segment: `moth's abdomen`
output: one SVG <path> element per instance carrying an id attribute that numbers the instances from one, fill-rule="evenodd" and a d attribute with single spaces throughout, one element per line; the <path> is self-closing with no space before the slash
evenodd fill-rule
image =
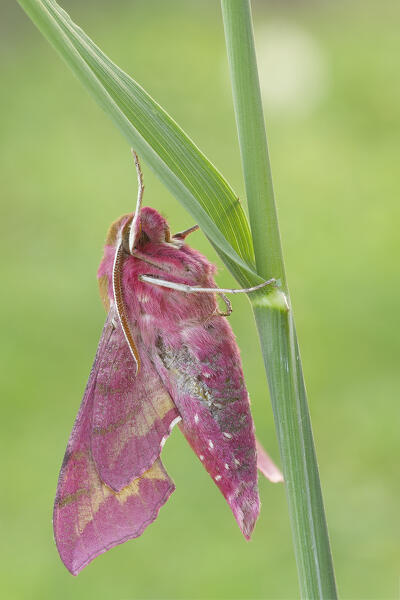
<path id="1" fill-rule="evenodd" d="M 220 317 L 213 317 L 203 331 L 198 326 L 181 328 L 179 341 L 174 337 L 174 344 L 159 331 L 155 341 L 153 353 L 155 366 L 174 400 L 182 417 L 181 429 L 201 461 L 227 500 L 245 536 L 249 538 L 259 512 L 255 440 L 248 396 L 243 377 L 238 349 L 228 323 Z"/>

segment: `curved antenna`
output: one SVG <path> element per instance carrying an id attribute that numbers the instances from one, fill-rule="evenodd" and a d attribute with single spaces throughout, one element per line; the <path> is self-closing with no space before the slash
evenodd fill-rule
<path id="1" fill-rule="evenodd" d="M 140 165 L 139 161 L 138 156 L 132 148 L 131 150 L 134 160 L 137 173 L 138 185 L 138 189 L 137 202 L 135 212 L 130 226 L 129 239 L 129 253 L 133 255 L 135 243 L 137 239 L 140 232 L 140 214 L 141 208 L 144 189 L 143 180 L 143 176 Z"/>
<path id="2" fill-rule="evenodd" d="M 129 325 L 126 313 L 122 288 L 122 271 L 124 256 L 124 251 L 121 239 L 116 249 L 113 267 L 112 279 L 114 300 L 119 320 L 126 340 L 131 352 L 133 358 L 136 364 L 136 375 L 138 374 L 140 367 L 140 358 Z"/>

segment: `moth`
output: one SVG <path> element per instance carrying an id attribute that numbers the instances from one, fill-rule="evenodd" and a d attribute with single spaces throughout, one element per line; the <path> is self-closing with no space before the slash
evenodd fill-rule
<path id="1" fill-rule="evenodd" d="M 282 481 L 281 473 L 255 439 L 253 423 L 237 345 L 226 317 L 232 309 L 225 293 L 244 290 L 224 290 L 217 288 L 213 277 L 216 269 L 206 258 L 186 244 L 185 240 L 197 227 L 172 235 L 165 219 L 154 208 L 142 207 L 143 183 L 138 157 L 134 154 L 138 177 L 138 198 L 135 213 L 120 217 L 109 229 L 98 276 L 101 297 L 108 314 L 84 395 L 69 441 L 59 477 L 53 517 L 55 539 L 62 561 L 74 576 L 97 556 L 116 545 L 141 535 L 146 527 L 155 520 L 161 507 L 173 492 L 174 486 L 160 459 L 161 450 L 176 423 L 226 499 L 244 536 L 249 539 L 259 513 L 257 465 L 271 481 Z M 227 310 L 221 313 L 216 297 L 221 294 Z"/>

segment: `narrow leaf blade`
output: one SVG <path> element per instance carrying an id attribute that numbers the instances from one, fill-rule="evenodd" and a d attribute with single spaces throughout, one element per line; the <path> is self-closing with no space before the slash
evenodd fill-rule
<path id="1" fill-rule="evenodd" d="M 239 200 L 227 182 L 211 163 L 176 123 L 149 95 L 138 83 L 116 66 L 70 18 L 66 12 L 53 0 L 17 0 L 44 35 L 58 51 L 80 80 L 89 90 L 91 94 L 119 128 L 131 144 L 196 220 L 236 278 L 245 286 L 262 281 L 255 271 L 253 246 L 248 221 Z"/>

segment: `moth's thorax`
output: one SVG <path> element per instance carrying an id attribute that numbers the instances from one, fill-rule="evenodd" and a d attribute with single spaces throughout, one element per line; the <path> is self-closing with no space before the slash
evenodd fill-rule
<path id="1" fill-rule="evenodd" d="M 187 284 L 192 286 L 215 287 L 215 283 L 212 276 L 214 268 L 201 254 L 186 245 L 179 248 L 168 242 L 155 243 L 149 241 L 136 256 L 126 256 L 123 269 L 123 286 L 125 301 L 132 316 L 136 313 L 142 318 L 146 314 L 147 323 L 152 315 L 156 320 L 181 322 L 197 320 L 201 321 L 207 318 L 215 311 L 216 301 L 214 295 L 204 294 L 187 294 L 180 291 L 159 287 L 140 280 L 140 275 L 151 275 L 174 282 Z"/>
<path id="2" fill-rule="evenodd" d="M 134 313 L 159 315 L 164 314 L 166 318 L 171 311 L 179 318 L 197 317 L 201 320 L 213 312 L 216 306 L 215 298 L 210 295 L 194 295 L 159 287 L 140 281 L 140 275 L 152 275 L 178 283 L 204 287 L 216 287 L 212 276 L 216 269 L 205 257 L 179 239 L 171 238 L 166 220 L 154 209 L 145 206 L 140 213 L 140 233 L 132 255 L 123 240 L 133 215 L 125 215 L 112 224 L 108 234 L 104 254 L 98 273 L 101 296 L 107 310 L 113 303 L 112 272 L 115 255 L 118 245 L 122 241 L 124 252 L 121 281 L 125 303 L 129 312 Z"/>
<path id="3" fill-rule="evenodd" d="M 135 246 L 143 247 L 147 242 L 162 243 L 160 242 L 170 241 L 170 232 L 168 224 L 163 216 L 154 209 L 150 207 L 143 207 L 140 213 L 140 219 L 139 236 L 136 242 Z M 134 215 L 133 213 L 123 215 L 111 224 L 106 237 L 106 246 L 114 246 L 119 243 L 122 238 L 129 234 L 129 227 Z M 127 247 L 127 243 L 123 245 Z M 123 242 L 127 241 L 122 239 Z"/>

